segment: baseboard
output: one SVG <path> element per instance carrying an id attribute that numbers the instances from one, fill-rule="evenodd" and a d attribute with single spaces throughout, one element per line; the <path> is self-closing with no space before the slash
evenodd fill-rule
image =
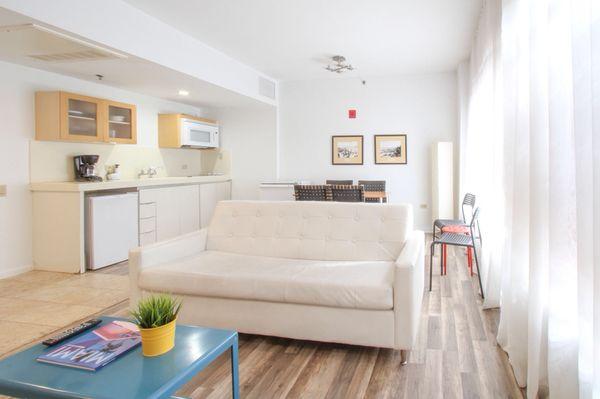
<path id="1" fill-rule="evenodd" d="M 13 268 L 2 270 L 0 270 L 0 279 L 2 279 L 12 277 L 33 270 L 33 266 L 22 266 L 20 267 Z"/>

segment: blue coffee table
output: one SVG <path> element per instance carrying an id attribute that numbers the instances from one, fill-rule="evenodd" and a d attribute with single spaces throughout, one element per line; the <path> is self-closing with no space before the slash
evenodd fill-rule
<path id="1" fill-rule="evenodd" d="M 238 332 L 216 329 L 178 325 L 176 331 L 176 343 L 174 348 L 166 354 L 148 359 L 142 355 L 140 346 L 123 355 L 98 371 L 94 372 L 41 363 L 36 361 L 37 356 L 49 349 L 40 343 L 0 361 L 0 394 L 21 398 L 80 398 L 125 399 L 168 398 L 221 354 L 231 349 L 232 381 L 233 398 L 239 398 L 238 352 Z M 102 324 L 121 319 L 102 317 Z"/>

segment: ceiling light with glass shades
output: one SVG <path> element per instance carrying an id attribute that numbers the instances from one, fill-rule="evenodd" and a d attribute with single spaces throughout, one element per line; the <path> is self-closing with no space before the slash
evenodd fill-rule
<path id="1" fill-rule="evenodd" d="M 332 57 L 332 63 L 331 63 L 325 67 L 325 69 L 331 72 L 338 73 L 338 74 L 342 73 L 346 71 L 350 71 L 354 70 L 354 67 L 350 64 L 346 62 L 346 58 L 340 55 L 336 55 Z"/>

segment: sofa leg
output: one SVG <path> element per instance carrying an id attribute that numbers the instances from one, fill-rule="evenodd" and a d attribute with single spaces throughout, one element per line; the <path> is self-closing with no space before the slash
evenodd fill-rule
<path id="1" fill-rule="evenodd" d="M 401 350 L 401 363 L 399 363 L 403 366 L 407 364 L 409 351 L 407 350 Z"/>

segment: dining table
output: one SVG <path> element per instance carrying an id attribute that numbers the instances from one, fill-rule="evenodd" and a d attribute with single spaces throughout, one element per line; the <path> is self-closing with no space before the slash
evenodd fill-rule
<path id="1" fill-rule="evenodd" d="M 365 200 L 368 199 L 376 199 L 381 203 L 388 200 L 387 199 L 388 195 L 387 192 L 383 191 L 366 191 L 365 190 L 364 195 Z"/>

